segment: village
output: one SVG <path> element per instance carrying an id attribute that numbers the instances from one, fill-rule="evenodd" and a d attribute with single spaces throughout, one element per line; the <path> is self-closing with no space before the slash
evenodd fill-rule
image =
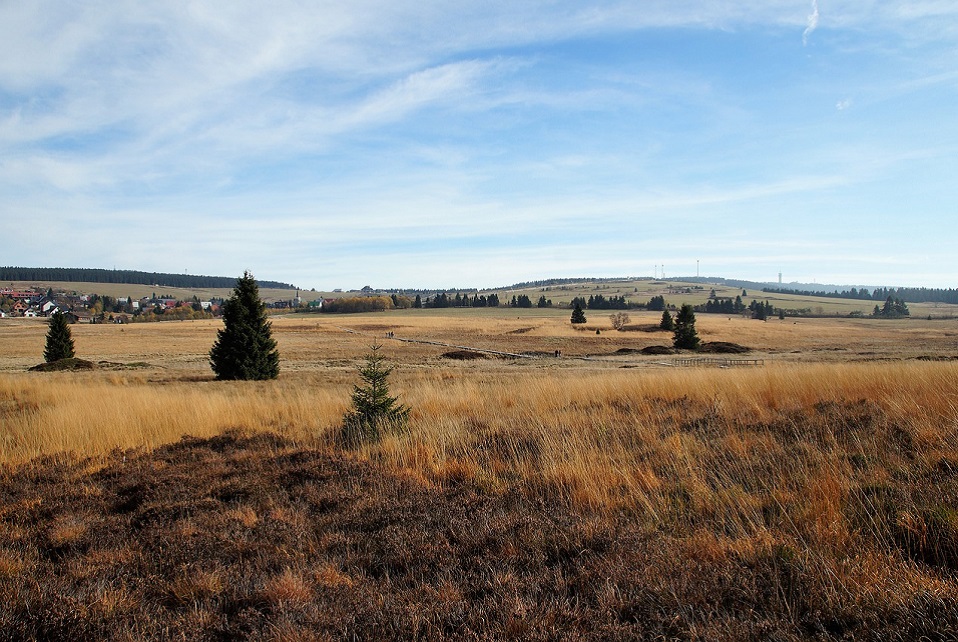
<path id="1" fill-rule="evenodd" d="M 131 298 L 116 298 L 91 294 L 56 292 L 52 289 L 20 289 L 6 287 L 0 289 L 0 318 L 13 317 L 48 317 L 59 311 L 65 315 L 70 323 L 112 323 L 121 324 L 136 321 L 180 320 L 215 317 L 219 314 L 222 303 L 221 299 L 202 301 L 195 297 L 190 300 L 182 300 L 162 295 L 154 295 L 135 300 Z"/>

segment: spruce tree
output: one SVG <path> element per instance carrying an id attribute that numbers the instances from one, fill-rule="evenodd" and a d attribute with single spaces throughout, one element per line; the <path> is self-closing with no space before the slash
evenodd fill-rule
<path id="1" fill-rule="evenodd" d="M 576 301 L 574 309 L 571 316 L 571 324 L 584 324 L 587 320 L 580 303 Z"/>
<path id="2" fill-rule="evenodd" d="M 693 307 L 689 304 L 683 304 L 675 319 L 675 324 L 673 340 L 673 345 L 675 348 L 695 350 L 699 345 L 699 341 L 695 328 L 695 317 Z"/>
<path id="3" fill-rule="evenodd" d="M 668 331 L 673 331 L 675 326 L 674 321 L 668 309 L 664 309 L 661 319 L 659 327 L 663 330 Z"/>
<path id="4" fill-rule="evenodd" d="M 277 378 L 279 370 L 279 354 L 271 334 L 271 325 L 268 320 L 265 305 L 260 299 L 256 279 L 247 271 L 238 280 L 231 296 L 223 304 L 224 327 L 218 331 L 216 341 L 210 351 L 210 365 L 219 380 L 261 380 Z"/>
<path id="5" fill-rule="evenodd" d="M 359 375 L 363 385 L 354 385 L 352 396 L 352 409 L 344 416 L 341 434 L 344 445 L 352 447 L 365 443 L 379 441 L 383 430 L 402 428 L 407 421 L 410 410 L 407 406 L 398 403 L 398 397 L 390 396 L 387 379 L 393 368 L 385 364 L 385 358 L 378 353 L 382 345 L 375 344 L 370 346 L 371 352 L 367 354 L 365 364 L 359 368 Z"/>
<path id="6" fill-rule="evenodd" d="M 65 315 L 57 309 L 50 318 L 44 353 L 44 358 L 47 363 L 69 358 L 73 358 L 75 355 L 74 341 Z"/>

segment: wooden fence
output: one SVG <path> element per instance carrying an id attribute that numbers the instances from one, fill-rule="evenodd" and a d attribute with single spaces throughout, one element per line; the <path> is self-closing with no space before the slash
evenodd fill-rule
<path id="1" fill-rule="evenodd" d="M 696 358 L 680 358 L 671 360 L 671 365 L 681 367 L 720 367 L 724 368 L 735 367 L 752 367 L 765 365 L 765 359 L 746 359 L 712 358 L 698 357 Z"/>

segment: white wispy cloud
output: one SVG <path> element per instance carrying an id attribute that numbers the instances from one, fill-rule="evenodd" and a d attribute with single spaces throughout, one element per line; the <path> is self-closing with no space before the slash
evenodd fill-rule
<path id="1" fill-rule="evenodd" d="M 819 18 L 818 0 L 812 0 L 811 4 L 812 8 L 811 12 L 808 16 L 805 30 L 802 35 L 803 46 L 807 45 L 809 37 L 818 26 Z"/>

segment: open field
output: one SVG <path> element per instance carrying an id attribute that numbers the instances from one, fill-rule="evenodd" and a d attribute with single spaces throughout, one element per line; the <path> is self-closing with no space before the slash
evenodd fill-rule
<path id="1" fill-rule="evenodd" d="M 664 296 L 669 303 L 678 306 L 684 303 L 695 305 L 704 304 L 713 288 L 719 298 L 734 298 L 743 292 L 740 288 L 722 285 L 710 285 L 642 279 L 585 281 L 561 285 L 519 288 L 500 288 L 480 291 L 481 295 L 496 292 L 504 304 L 514 295 L 527 295 L 534 303 L 543 295 L 557 306 L 566 306 L 576 297 L 586 298 L 600 294 L 607 298 L 623 296 L 631 303 L 644 304 L 653 296 Z M 177 288 L 149 285 L 70 282 L 14 282 L 2 284 L 16 288 L 63 291 L 135 299 L 157 295 L 168 295 L 181 300 L 227 298 L 232 291 L 228 288 Z M 776 309 L 808 310 L 814 315 L 846 316 L 854 312 L 870 315 L 876 302 L 872 301 L 771 293 L 767 294 L 757 290 L 750 290 L 743 300 L 747 304 L 753 299 L 760 301 L 768 300 Z M 958 318 L 958 305 L 922 303 L 909 303 L 912 317 Z M 265 302 L 291 300 L 296 294 L 295 290 L 260 288 L 260 294 Z M 304 301 L 357 295 L 356 292 L 322 292 L 302 290 L 298 292 Z"/>
<path id="2" fill-rule="evenodd" d="M 506 301 L 514 295 L 526 294 L 535 303 L 541 295 L 552 300 L 555 305 L 568 305 L 573 298 L 600 294 L 607 298 L 624 296 L 629 303 L 646 303 L 653 296 L 664 296 L 667 302 L 678 307 L 685 303 L 700 305 L 706 302 L 713 288 L 718 298 L 734 298 L 742 294 L 743 289 L 724 285 L 717 285 L 636 279 L 615 281 L 586 281 L 571 284 L 498 290 L 500 299 Z M 746 305 L 753 299 L 760 301 L 768 300 L 775 308 L 795 310 L 808 309 L 812 315 L 830 315 L 845 316 L 856 311 L 870 316 L 876 301 L 806 296 L 795 294 L 765 293 L 758 289 L 748 289 L 743 301 Z M 945 304 L 909 303 L 912 317 L 958 317 L 958 306 Z"/>
<path id="3" fill-rule="evenodd" d="M 85 637 L 163 639 L 194 634 L 259 639 L 361 638 L 496 639 L 843 639 L 951 639 L 958 625 L 958 320 L 813 319 L 756 321 L 698 314 L 702 340 L 746 344 L 764 368 L 676 368 L 665 358 L 621 352 L 670 343 L 668 333 L 612 330 L 607 315 L 590 313 L 587 328 L 572 328 L 566 310 L 400 310 L 368 315 L 288 315 L 272 321 L 282 358 L 280 379 L 270 382 L 216 382 L 205 360 L 219 321 L 72 326 L 79 357 L 105 363 L 88 372 L 27 373 L 41 359 L 46 325 L 33 319 L 0 319 L 0 475 L 0 629 L 17 631 L 10 639 Z M 359 361 L 374 340 L 394 365 L 392 391 L 413 408 L 408 430 L 346 454 L 335 439 Z M 455 361 L 442 356 L 452 348 L 399 340 L 414 339 L 532 356 Z M 634 326 L 653 325 L 659 314 L 632 314 Z"/>

